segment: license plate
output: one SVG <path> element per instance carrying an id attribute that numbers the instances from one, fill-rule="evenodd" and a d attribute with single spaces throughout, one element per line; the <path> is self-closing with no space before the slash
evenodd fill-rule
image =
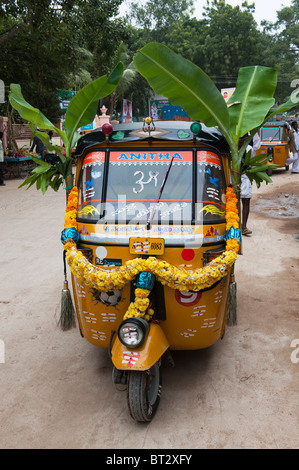
<path id="1" fill-rule="evenodd" d="M 164 239 L 158 238 L 137 238 L 133 237 L 135 238 L 130 238 L 129 245 L 129 250 L 130 254 L 149 255 L 164 255 Z"/>

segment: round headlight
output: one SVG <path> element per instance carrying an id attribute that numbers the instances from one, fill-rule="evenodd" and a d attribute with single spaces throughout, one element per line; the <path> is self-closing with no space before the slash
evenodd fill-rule
<path id="1" fill-rule="evenodd" d="M 118 330 L 118 336 L 121 343 L 130 348 L 136 348 L 141 346 L 146 337 L 147 333 L 149 329 L 149 325 L 147 321 L 143 319 L 137 318 L 132 318 L 122 322 Z"/>

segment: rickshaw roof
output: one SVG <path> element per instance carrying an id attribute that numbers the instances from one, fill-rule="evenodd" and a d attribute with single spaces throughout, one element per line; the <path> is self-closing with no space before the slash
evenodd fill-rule
<path id="1" fill-rule="evenodd" d="M 266 127 L 266 128 L 271 127 L 282 127 L 286 125 L 287 123 L 288 122 L 284 120 L 281 120 L 277 121 L 268 121 L 262 126 L 263 128 Z"/>
<path id="2" fill-rule="evenodd" d="M 193 134 L 190 128 L 192 122 L 182 121 L 158 121 L 154 123 L 156 130 L 149 135 L 153 141 L 163 140 L 172 142 L 172 145 L 176 140 L 178 147 L 182 142 L 193 141 Z M 128 123 L 112 125 L 113 130 L 109 137 L 109 144 L 118 143 L 122 143 L 127 144 L 131 142 L 146 141 L 149 137 L 148 133 L 143 132 L 143 122 L 137 122 L 135 123 Z M 196 137 L 196 142 L 203 145 L 207 145 L 216 149 L 222 154 L 229 154 L 230 150 L 227 142 L 225 138 L 218 128 L 214 127 L 209 128 L 201 123 L 202 128 L 200 133 Z M 100 128 L 81 137 L 78 141 L 75 154 L 79 156 L 87 149 L 95 145 L 105 143 L 106 136 Z"/>

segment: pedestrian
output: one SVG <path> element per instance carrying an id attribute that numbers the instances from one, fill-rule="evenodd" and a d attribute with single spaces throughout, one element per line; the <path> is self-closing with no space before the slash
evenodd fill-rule
<path id="1" fill-rule="evenodd" d="M 40 138 L 35 135 L 33 139 L 32 146 L 31 144 L 30 152 L 33 152 L 35 147 L 37 155 L 41 155 L 42 160 L 44 160 L 46 149 L 43 143 Z"/>
<path id="2" fill-rule="evenodd" d="M 292 169 L 291 173 L 294 174 L 298 174 L 299 158 L 299 135 L 298 124 L 295 120 L 291 123 L 291 127 L 289 130 L 289 146 L 290 152 L 294 155 L 286 160 L 286 165 L 288 165 L 292 164 Z"/>
<path id="3" fill-rule="evenodd" d="M 0 132 L 0 186 L 4 186 L 5 185 L 4 180 L 4 154 L 2 138 L 3 138 L 3 132 Z"/>
<path id="4" fill-rule="evenodd" d="M 252 196 L 252 185 L 247 175 L 242 173 L 241 178 L 241 183 L 240 196 L 242 204 L 242 213 L 241 226 L 242 234 L 246 236 L 252 234 L 252 230 L 250 230 L 247 226 L 250 210 L 250 204 Z M 251 150 L 251 157 L 253 157 L 258 149 L 259 149 L 261 144 L 261 140 L 259 134 L 255 134 L 252 141 L 252 146 L 247 146 L 247 152 Z M 240 141 L 240 148 L 244 140 L 244 137 Z"/>

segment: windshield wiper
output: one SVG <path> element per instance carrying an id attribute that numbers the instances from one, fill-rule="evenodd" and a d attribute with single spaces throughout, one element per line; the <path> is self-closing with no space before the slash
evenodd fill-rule
<path id="1" fill-rule="evenodd" d="M 154 206 L 147 220 L 147 231 L 148 229 L 149 231 L 151 222 L 155 214 L 157 205 L 159 203 L 164 187 L 170 171 L 174 159 L 174 155 L 173 155 L 170 163 L 165 175 L 159 191 L 158 196 L 154 204 Z"/>

